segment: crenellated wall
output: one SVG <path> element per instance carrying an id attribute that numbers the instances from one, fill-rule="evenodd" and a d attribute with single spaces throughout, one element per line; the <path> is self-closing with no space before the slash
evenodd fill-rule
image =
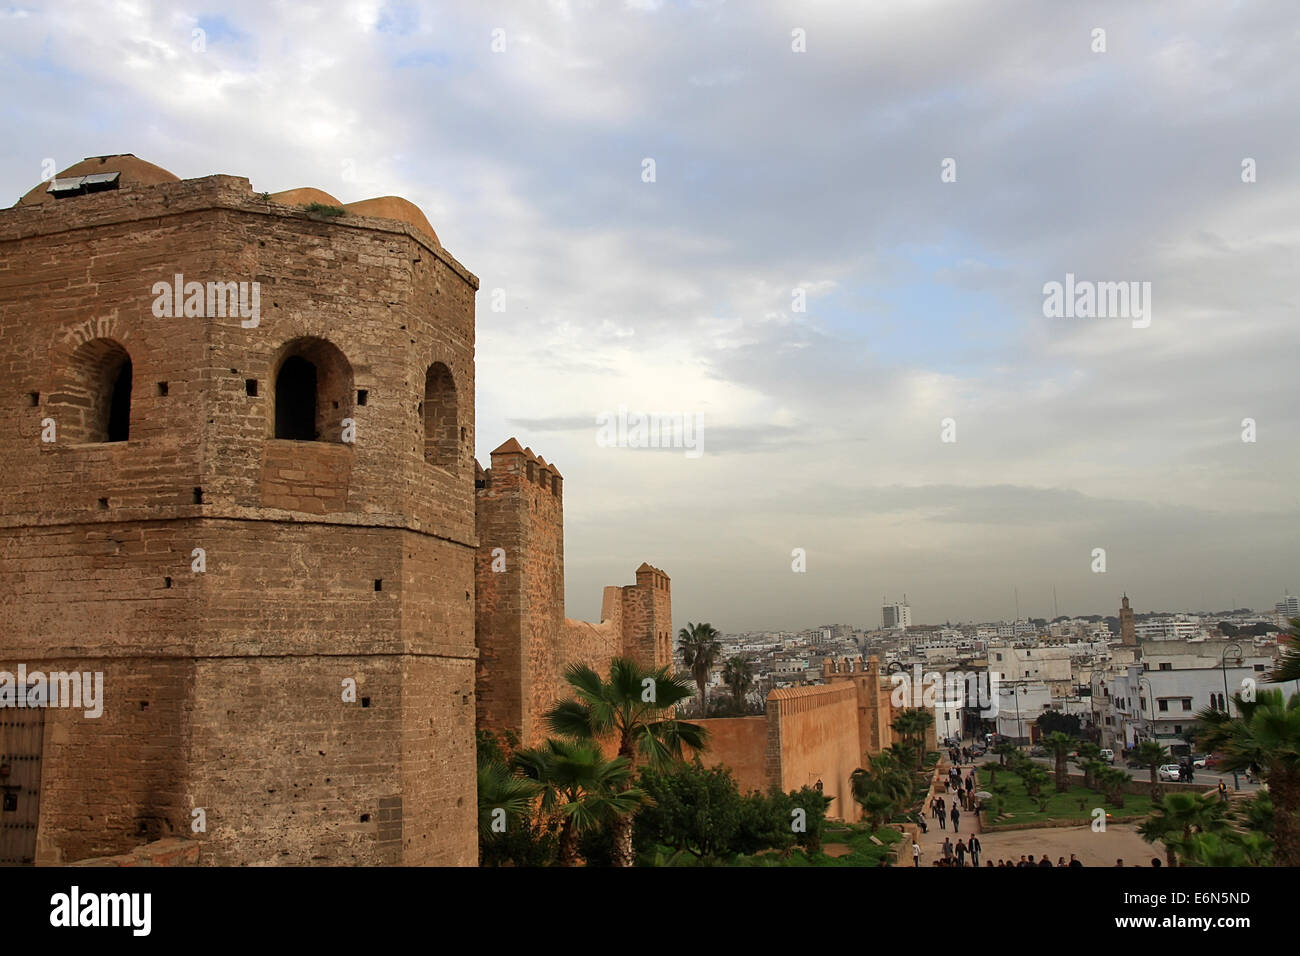
<path id="1" fill-rule="evenodd" d="M 599 624 L 565 618 L 562 478 L 557 468 L 511 438 L 491 453 L 491 468 L 476 471 L 476 524 L 479 543 L 475 569 L 476 633 L 479 655 L 476 673 L 478 727 L 499 733 L 516 730 L 526 745 L 537 743 L 547 735 L 542 716 L 569 693 L 564 671 L 572 664 L 585 664 L 605 676 L 612 657 L 629 656 L 645 667 L 671 665 L 671 583 L 666 573 L 645 563 L 636 571 L 636 585 L 605 587 Z"/>

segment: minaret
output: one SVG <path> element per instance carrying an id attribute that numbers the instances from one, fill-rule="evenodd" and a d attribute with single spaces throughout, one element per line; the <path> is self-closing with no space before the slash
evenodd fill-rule
<path id="1" fill-rule="evenodd" d="M 1122 604 L 1119 614 L 1121 642 L 1124 646 L 1137 646 L 1137 642 L 1134 624 L 1134 614 L 1130 606 L 1130 602 L 1125 593 L 1122 599 Z"/>

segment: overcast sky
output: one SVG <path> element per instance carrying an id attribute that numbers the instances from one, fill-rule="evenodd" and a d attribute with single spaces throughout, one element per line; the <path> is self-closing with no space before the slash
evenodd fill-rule
<path id="1" fill-rule="evenodd" d="M 1065 613 L 1114 613 L 1125 589 L 1137 610 L 1265 608 L 1300 586 L 1300 162 L 1300 19 L 1293 3 L 1200 2 L 654 2 L 382 3 L 220 2 L 220 15 L 180 3 L 0 3 L 4 87 L 0 203 L 8 204 L 40 180 L 45 158 L 63 168 L 86 156 L 130 151 L 183 177 L 245 175 L 259 192 L 314 185 L 346 202 L 395 193 L 421 206 L 447 249 L 481 279 L 477 316 L 477 457 L 513 434 L 564 472 L 568 616 L 596 619 L 603 585 L 628 583 L 643 560 L 672 576 L 675 626 L 704 619 L 725 631 L 846 623 L 878 627 L 881 597 L 908 597 L 917 623 L 1011 618 L 1017 587 L 1022 615 Z M 1045 318 L 1044 283 L 1078 280 L 1151 283 L 1149 326 L 1123 318 Z M 596 417 L 618 409 L 699 416 L 703 452 L 599 446 Z M 1255 419 L 1258 440 L 1243 442 L 1243 418 Z M 954 419 L 956 442 L 941 441 L 942 419 Z M 806 572 L 792 571 L 794 548 L 806 549 Z M 504 289 L 505 312 L 492 312 L 492 289 Z M 1106 573 L 1094 573 L 1094 548 L 1105 548 Z M 955 182 L 941 181 L 943 160 L 955 159 Z"/>

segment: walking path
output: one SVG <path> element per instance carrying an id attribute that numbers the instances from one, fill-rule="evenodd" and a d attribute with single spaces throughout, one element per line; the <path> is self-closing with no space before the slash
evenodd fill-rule
<path id="1" fill-rule="evenodd" d="M 961 812 L 957 832 L 949 819 L 946 829 L 940 828 L 938 820 L 930 815 L 929 805 L 936 795 L 942 797 L 949 812 L 957 800 L 957 794 L 947 790 L 948 771 L 951 765 L 945 754 L 938 766 L 934 784 L 927 794 L 922 807 L 928 829 L 918 840 L 921 851 L 920 865 L 927 868 L 943 857 L 942 846 L 946 837 L 955 845 L 958 840 L 965 842 L 974 834 L 981 845 L 980 867 L 984 869 L 990 860 L 996 865 L 1000 858 L 1018 862 L 1021 856 L 1033 855 L 1036 864 L 1044 854 L 1056 865 L 1060 857 L 1068 861 L 1072 852 L 1086 866 L 1116 866 L 1116 859 L 1122 859 L 1125 866 L 1137 865 L 1150 867 L 1152 858 L 1165 858 L 1163 844 L 1150 844 L 1143 840 L 1133 824 L 1112 824 L 1102 832 L 1094 832 L 1090 826 L 1074 827 L 1042 827 L 1030 829 L 983 832 L 976 812 Z M 972 765 L 965 763 L 959 766 L 963 780 Z M 971 866 L 971 858 L 967 856 L 966 867 Z M 910 850 L 906 858 L 910 866 Z"/>

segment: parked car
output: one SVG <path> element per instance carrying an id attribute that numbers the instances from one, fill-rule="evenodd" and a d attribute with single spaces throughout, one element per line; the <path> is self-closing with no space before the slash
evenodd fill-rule
<path id="1" fill-rule="evenodd" d="M 1030 757 L 1044 757 L 1048 755 L 1047 749 L 1042 746 L 1036 745 L 1031 748 L 1030 753 Z"/>
<path id="2" fill-rule="evenodd" d="M 1166 764 L 1159 767 L 1157 773 L 1160 780 L 1171 782 L 1178 782 L 1180 779 L 1180 769 L 1178 764 Z"/>
<path id="3" fill-rule="evenodd" d="M 1216 754 L 1210 754 L 1194 759 L 1193 766 L 1198 769 L 1214 769 L 1220 762 L 1220 757 Z"/>
<path id="4" fill-rule="evenodd" d="M 1102 749 L 1098 758 L 1107 763 L 1112 764 L 1114 763 L 1114 751 L 1111 749 Z"/>

